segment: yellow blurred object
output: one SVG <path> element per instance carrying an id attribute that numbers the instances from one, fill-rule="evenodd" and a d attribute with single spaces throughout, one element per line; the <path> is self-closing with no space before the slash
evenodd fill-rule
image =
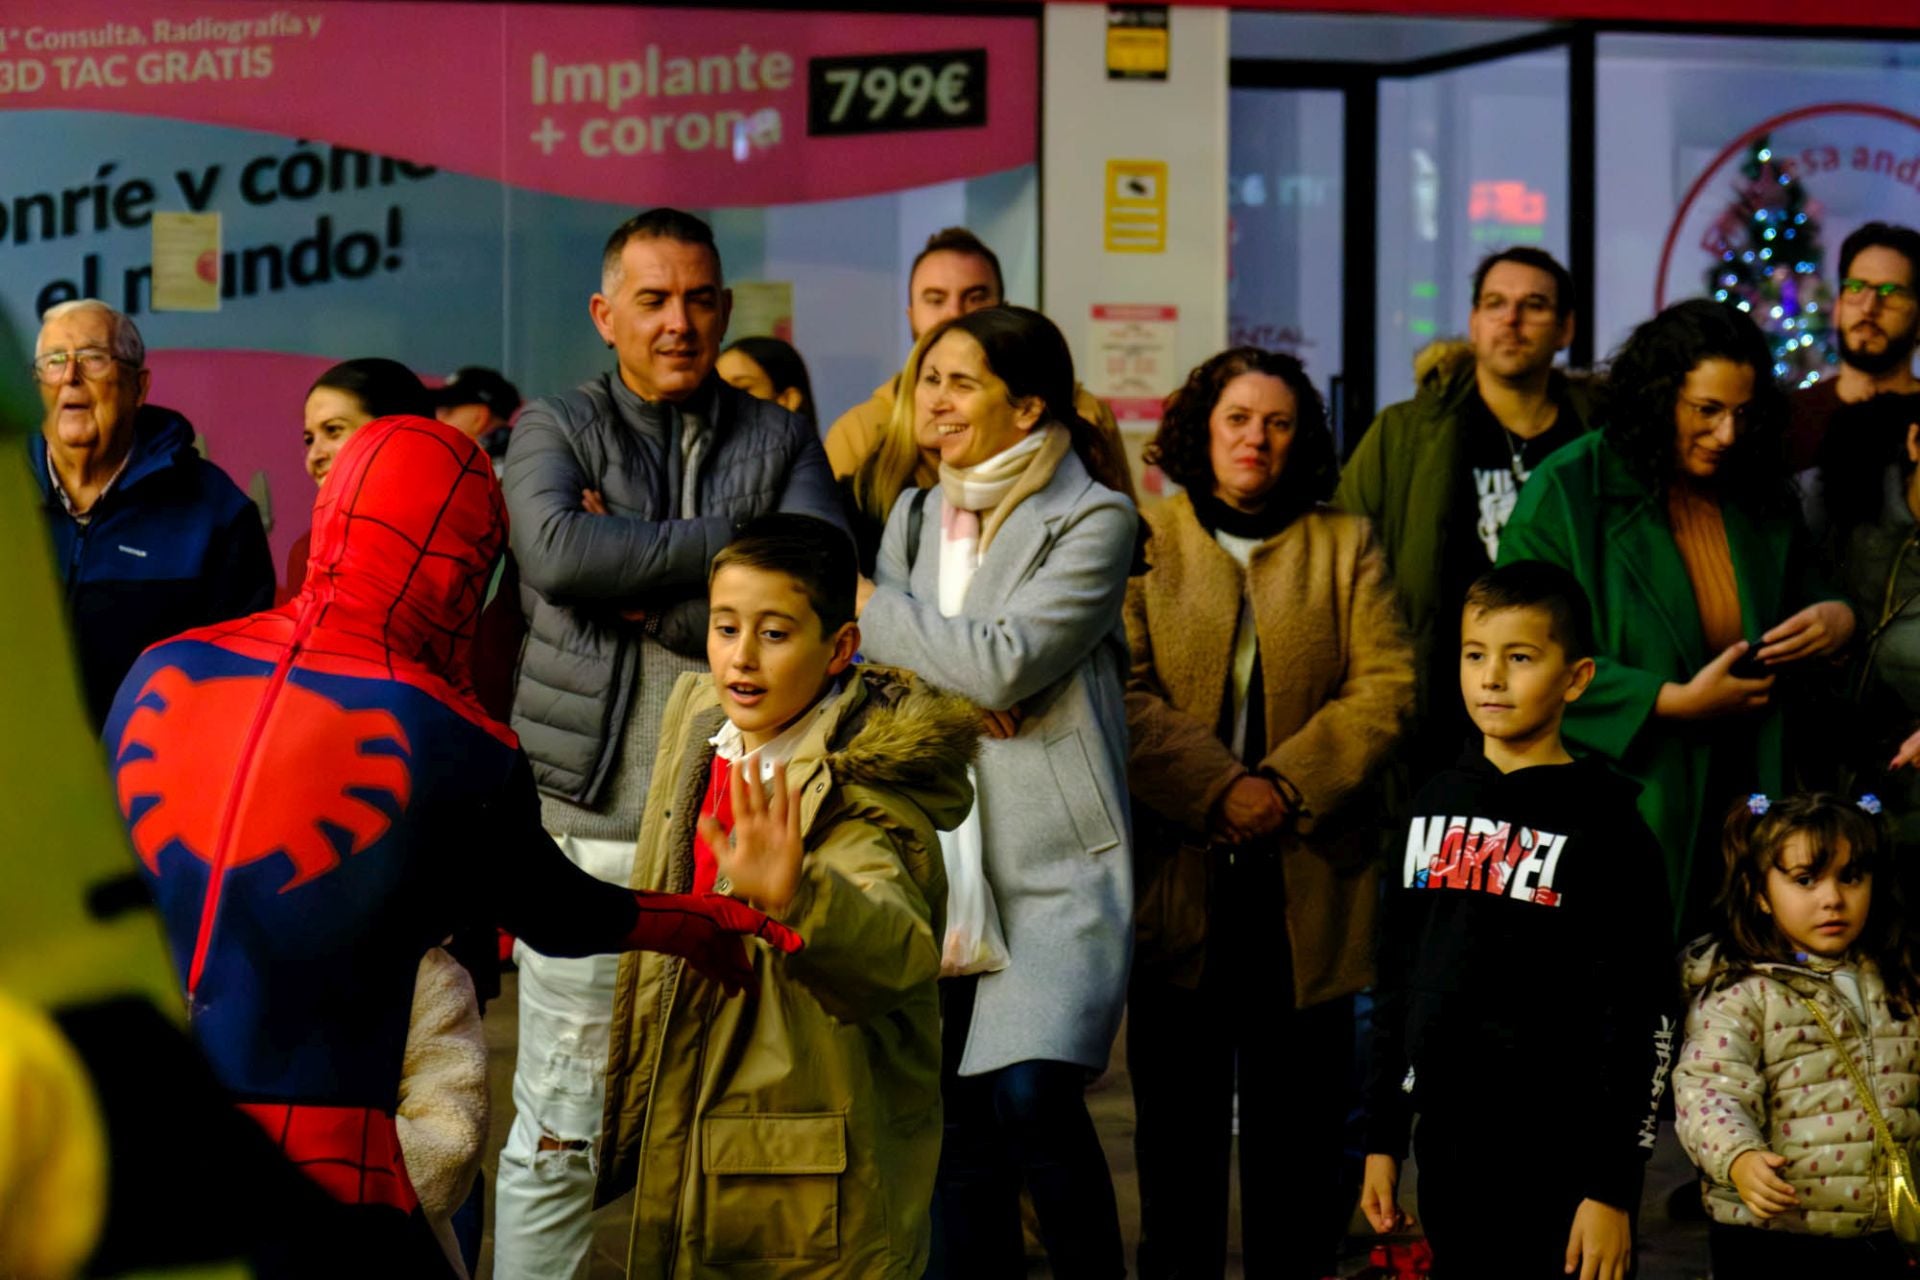
<path id="1" fill-rule="evenodd" d="M 69 1008 L 124 995 L 144 996 L 175 1022 L 184 1022 L 184 1005 L 156 915 L 149 907 L 96 906 L 92 894 L 129 878 L 137 868 L 106 771 L 102 747 L 87 725 L 39 495 L 17 435 L 37 425 L 41 411 L 36 391 L 23 374 L 30 349 L 0 306 L 0 601 L 0 702 L 14 731 L 0 735 L 0 1030 L 0 1276 L 8 1280 L 48 1280 L 80 1273 L 105 1226 L 108 1157 L 104 1122 L 85 1068 L 46 1010 Z M 252 1273 L 242 1265 L 213 1263 L 142 1273 L 149 1280 L 243 1280 Z"/>
<path id="2" fill-rule="evenodd" d="M 117 808 L 103 750 L 85 718 L 50 546 L 24 449 L 0 448 L 0 612 L 0 707 L 4 707 L 10 731 L 0 735 L 0 941 L 0 990 L 47 1009 L 129 994 L 145 995 L 172 1018 L 184 1022 L 184 1003 L 155 911 L 142 908 L 102 916 L 89 908 L 92 891 L 134 875 L 138 866 Z"/>
<path id="3" fill-rule="evenodd" d="M 93 1249 L 104 1220 L 107 1191 L 105 1134 L 88 1077 L 79 1059 L 47 1014 L 0 991 L 0 1274 L 15 1280 L 52 1280 L 77 1274 Z"/>

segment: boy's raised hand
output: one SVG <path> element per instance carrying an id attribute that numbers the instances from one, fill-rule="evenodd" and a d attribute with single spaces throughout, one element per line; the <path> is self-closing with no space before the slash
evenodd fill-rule
<path id="1" fill-rule="evenodd" d="M 1625 1280 L 1631 1256 L 1631 1226 L 1628 1214 L 1624 1211 L 1596 1200 L 1585 1199 L 1578 1205 L 1567 1244 L 1564 1272 L 1584 1280 Z"/>
<path id="2" fill-rule="evenodd" d="M 1406 1227 L 1410 1221 L 1397 1204 L 1398 1161 L 1395 1157 L 1383 1154 L 1368 1154 L 1365 1159 L 1361 1211 L 1377 1234 L 1387 1234 Z"/>
<path id="3" fill-rule="evenodd" d="M 1779 1177 L 1776 1171 L 1787 1163 L 1786 1157 L 1762 1149 L 1750 1149 L 1735 1158 L 1729 1170 L 1729 1175 L 1741 1199 L 1758 1220 L 1764 1221 L 1797 1207 L 1797 1194 L 1792 1185 Z"/>
<path id="4" fill-rule="evenodd" d="M 776 916 L 786 909 L 797 890 L 804 850 L 801 832 L 800 796 L 788 791 L 785 762 L 775 764 L 769 793 L 764 793 L 757 779 L 758 761 L 751 756 L 730 764 L 729 787 L 732 800 L 733 829 L 730 836 L 712 817 L 702 816 L 699 821 L 699 833 L 714 855 L 719 872 L 731 882 L 732 890 Z"/>

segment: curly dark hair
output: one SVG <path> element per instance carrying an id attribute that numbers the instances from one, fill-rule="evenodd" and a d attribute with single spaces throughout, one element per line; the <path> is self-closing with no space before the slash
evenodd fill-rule
<path id="1" fill-rule="evenodd" d="M 1920 1011 L 1920 975 L 1910 934 L 1905 925 L 1905 901 L 1895 854 L 1884 822 L 1844 795 L 1816 791 L 1775 799 L 1757 815 L 1747 799 L 1736 801 L 1729 810 L 1723 831 L 1723 879 L 1717 904 L 1723 913 L 1714 933 L 1720 956 L 1711 986 L 1735 981 L 1761 964 L 1793 961 L 1792 948 L 1764 907 L 1768 872 L 1781 863 L 1789 836 L 1803 835 L 1811 859 L 1805 870 L 1821 876 L 1845 848 L 1846 866 L 1873 877 L 1873 893 L 1865 927 L 1855 945 L 1878 966 L 1890 1001 L 1903 1018 Z"/>
<path id="2" fill-rule="evenodd" d="M 1294 435 L 1284 468 L 1269 501 L 1291 509 L 1303 509 L 1330 497 L 1338 478 L 1337 456 L 1322 398 L 1296 356 L 1243 345 L 1223 351 L 1194 368 L 1183 386 L 1167 398 L 1159 428 L 1144 452 L 1144 459 L 1186 489 L 1211 494 L 1215 481 L 1210 454 L 1210 416 L 1229 382 L 1253 372 L 1279 378 L 1292 392 L 1296 402 Z"/>
<path id="3" fill-rule="evenodd" d="M 1726 498 L 1753 511 L 1772 512 L 1794 507 L 1783 446 L 1787 401 L 1774 380 L 1772 352 L 1752 318 L 1731 304 L 1696 298 L 1675 304 L 1639 325 L 1611 359 L 1601 396 L 1603 434 L 1631 473 L 1657 499 L 1664 499 L 1676 467 L 1676 412 L 1680 391 L 1689 373 L 1706 360 L 1719 359 L 1749 366 L 1754 372 L 1754 397 L 1747 407 L 1748 425 L 1719 469 Z"/>

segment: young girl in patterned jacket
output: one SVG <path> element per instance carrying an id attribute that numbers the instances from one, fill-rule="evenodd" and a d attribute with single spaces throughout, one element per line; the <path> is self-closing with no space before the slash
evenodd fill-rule
<path id="1" fill-rule="evenodd" d="M 1878 801 L 1812 793 L 1773 801 L 1758 795 L 1736 807 L 1726 826 L 1724 920 L 1686 957 L 1686 981 L 1694 993 L 1674 1083 L 1679 1137 L 1704 1178 L 1714 1274 L 1756 1280 L 1772 1277 L 1845 1276 L 1862 1280 L 1912 1274 L 1889 1218 L 1885 1154 L 1870 1108 L 1876 1108 L 1898 1144 L 1920 1135 L 1920 1022 L 1915 1022 L 1916 976 Z M 1855 1071 L 1872 1086 L 1869 1101 L 1854 1084 Z"/>

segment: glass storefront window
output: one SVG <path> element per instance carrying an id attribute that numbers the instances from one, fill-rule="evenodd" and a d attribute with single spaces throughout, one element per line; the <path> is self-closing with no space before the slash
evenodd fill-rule
<path id="1" fill-rule="evenodd" d="M 1537 246 L 1566 262 L 1569 237 L 1567 53 L 1553 48 L 1422 76 L 1383 79 L 1379 89 L 1377 358 L 1376 405 L 1407 399 L 1413 392 L 1412 359 L 1429 341 L 1465 335 L 1474 265 L 1488 253 L 1514 245 Z"/>
<path id="2" fill-rule="evenodd" d="M 1658 306 L 1692 296 L 1725 292 L 1735 303 L 1745 300 L 1775 341 L 1776 374 L 1791 386 L 1815 380 L 1833 367 L 1833 338 L 1826 324 L 1843 237 L 1866 220 L 1920 224 L 1920 75 L 1920 46 L 1913 43 L 1605 34 L 1597 41 L 1596 352 L 1608 352 Z M 1749 216 L 1756 205 L 1770 209 L 1767 219 Z"/>
<path id="3" fill-rule="evenodd" d="M 1343 178 L 1344 100 L 1339 90 L 1233 90 L 1230 99 L 1230 342 L 1287 352 L 1301 358 L 1317 387 L 1331 400 L 1331 381 L 1341 374 L 1344 301 L 1341 279 L 1345 207 Z"/>

